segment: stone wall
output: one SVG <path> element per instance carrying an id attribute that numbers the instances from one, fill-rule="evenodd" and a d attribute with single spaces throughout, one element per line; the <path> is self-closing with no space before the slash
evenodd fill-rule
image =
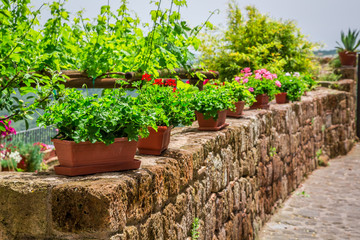
<path id="1" fill-rule="evenodd" d="M 271 104 L 270 110 L 258 110 L 246 111 L 242 119 L 227 119 L 231 126 L 219 132 L 198 132 L 196 126 L 174 129 L 169 149 L 160 157 L 135 156 L 143 162 L 140 170 L 70 178 L 49 174 L 11 173 L 0 173 L 0 239 L 110 239 L 114 240 L 131 239 L 190 239 L 193 221 L 198 218 L 199 226 L 199 239 L 253 239 L 261 226 L 270 216 L 274 210 L 318 165 L 316 154 L 319 149 L 331 157 L 346 153 L 352 148 L 355 137 L 355 100 L 353 95 L 348 92 L 322 88 L 307 94 L 300 102 L 281 105 Z"/>

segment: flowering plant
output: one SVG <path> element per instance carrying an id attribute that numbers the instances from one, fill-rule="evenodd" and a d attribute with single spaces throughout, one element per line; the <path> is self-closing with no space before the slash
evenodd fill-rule
<path id="1" fill-rule="evenodd" d="M 7 144 L 6 146 L 2 145 L 2 151 L 0 151 L 0 160 L 2 168 L 6 168 L 11 171 L 23 171 L 34 172 L 41 169 L 41 165 L 43 158 L 43 153 L 41 150 L 40 145 L 34 144 L 17 142 L 15 143 Z"/>
<path id="2" fill-rule="evenodd" d="M 5 120 L 0 120 L 0 139 L 3 138 L 3 139 L 7 138 L 11 135 L 14 134 L 14 135 L 16 134 L 16 130 L 12 127 L 10 126 L 11 124 L 11 120 L 7 119 Z"/>
<path id="3" fill-rule="evenodd" d="M 296 101 L 300 99 L 300 98 L 304 93 L 305 90 L 306 92 L 307 86 L 305 82 L 304 82 L 299 73 L 294 73 L 292 74 L 288 73 L 284 73 L 286 74 L 281 74 L 278 79 L 280 83 L 278 87 L 278 91 L 281 92 L 286 92 L 287 94 L 287 98 L 292 101 Z"/>
<path id="4" fill-rule="evenodd" d="M 137 91 L 139 94 L 135 101 L 138 105 L 143 105 L 152 110 L 155 117 L 156 125 L 159 126 L 170 126 L 187 125 L 191 125 L 194 120 L 194 113 L 191 108 L 191 104 L 190 99 L 192 95 L 182 89 L 177 89 L 177 84 L 175 79 L 156 79 L 152 80 L 150 75 L 144 76 L 143 75 L 143 79 L 147 81 L 147 84 L 143 85 L 143 87 Z"/>
<path id="5" fill-rule="evenodd" d="M 39 146 L 41 151 L 44 151 L 50 149 L 52 148 L 48 145 L 44 143 L 38 142 L 37 142 L 32 145 L 34 146 Z"/>
<path id="6" fill-rule="evenodd" d="M 18 162 L 19 164 L 22 159 L 22 157 L 20 154 L 17 150 L 17 148 L 11 145 L 4 147 L 2 144 L 1 149 L 2 149 L 0 152 L 0 168 L 7 168 L 10 170 L 11 170 L 15 171 L 17 168 Z"/>
<path id="7" fill-rule="evenodd" d="M 235 108 L 234 104 L 236 100 L 232 89 L 226 87 L 222 84 L 217 83 L 211 84 L 206 82 L 202 91 L 197 91 L 194 95 L 191 101 L 195 110 L 200 113 L 204 114 L 204 118 L 207 119 L 211 118 L 217 119 L 218 115 L 218 112 L 224 110 L 229 109 L 233 109 Z"/>
<path id="8" fill-rule="evenodd" d="M 268 95 L 270 99 L 272 99 L 276 93 L 276 83 L 275 79 L 277 79 L 277 75 L 270 72 L 265 69 L 255 70 L 253 74 L 250 68 L 244 68 L 246 69 L 242 70 L 240 76 L 235 77 L 235 80 L 239 82 L 244 84 L 253 95 L 256 96 L 263 94 L 267 94 Z"/>

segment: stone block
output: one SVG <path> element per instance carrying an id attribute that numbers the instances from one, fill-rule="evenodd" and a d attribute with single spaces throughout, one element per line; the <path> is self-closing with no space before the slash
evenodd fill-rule
<path id="1" fill-rule="evenodd" d="M 48 201 L 51 184 L 45 180 L 41 180 L 31 177 L 27 177 L 27 174 L 22 178 L 18 172 L 16 181 L 9 179 L 10 180 L 2 179 L 0 183 L 0 235 L 1 239 L 27 239 L 36 238 L 40 239 L 46 237 L 51 227 L 51 219 L 49 214 L 50 208 Z M 6 175 L 12 176 L 10 174 L 2 173 L 3 178 Z"/>

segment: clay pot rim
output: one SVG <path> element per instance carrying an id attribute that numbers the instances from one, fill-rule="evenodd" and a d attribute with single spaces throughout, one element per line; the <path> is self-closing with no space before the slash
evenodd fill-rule
<path id="1" fill-rule="evenodd" d="M 227 111 L 227 109 L 222 109 L 224 110 L 218 110 L 217 112 L 219 113 L 225 111 Z M 205 114 L 206 112 L 205 113 L 197 111 L 198 110 L 195 110 L 195 114 L 196 112 L 201 114 Z"/>
<path id="2" fill-rule="evenodd" d="M 348 50 L 344 50 L 340 52 L 337 53 L 353 54 L 356 54 L 358 52 L 346 51 Z"/>
<path id="3" fill-rule="evenodd" d="M 57 143 L 67 144 L 70 145 L 79 144 L 77 145 L 82 144 L 82 145 L 89 144 L 106 144 L 102 142 L 98 142 L 92 143 L 89 141 L 88 141 L 77 143 L 75 141 L 69 140 L 64 140 L 58 139 L 54 138 L 56 139 L 52 139 L 50 140 L 54 143 L 58 142 Z M 128 141 L 128 138 L 126 137 L 122 137 L 120 138 L 115 138 L 114 143 L 117 142 L 131 142 L 133 141 Z"/>
<path id="4" fill-rule="evenodd" d="M 286 94 L 287 96 L 287 92 L 282 92 L 275 95 L 285 95 Z"/>
<path id="5" fill-rule="evenodd" d="M 157 126 L 158 128 L 157 132 L 161 131 L 159 132 L 161 132 L 165 131 L 170 128 L 171 130 L 173 128 L 172 124 L 171 126 Z M 154 128 L 150 127 L 147 128 L 150 130 L 156 130 Z"/>

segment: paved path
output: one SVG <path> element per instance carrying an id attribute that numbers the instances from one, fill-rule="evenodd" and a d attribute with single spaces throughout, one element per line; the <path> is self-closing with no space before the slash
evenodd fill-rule
<path id="1" fill-rule="evenodd" d="M 358 144 L 354 148 L 347 156 L 339 157 L 330 161 L 330 166 L 325 168 L 321 168 L 313 172 L 304 183 L 289 199 L 285 201 L 284 205 L 271 219 L 263 228 L 259 236 L 259 240 L 278 240 L 307 239 L 342 240 L 349 239 L 360 240 L 360 145 Z"/>

